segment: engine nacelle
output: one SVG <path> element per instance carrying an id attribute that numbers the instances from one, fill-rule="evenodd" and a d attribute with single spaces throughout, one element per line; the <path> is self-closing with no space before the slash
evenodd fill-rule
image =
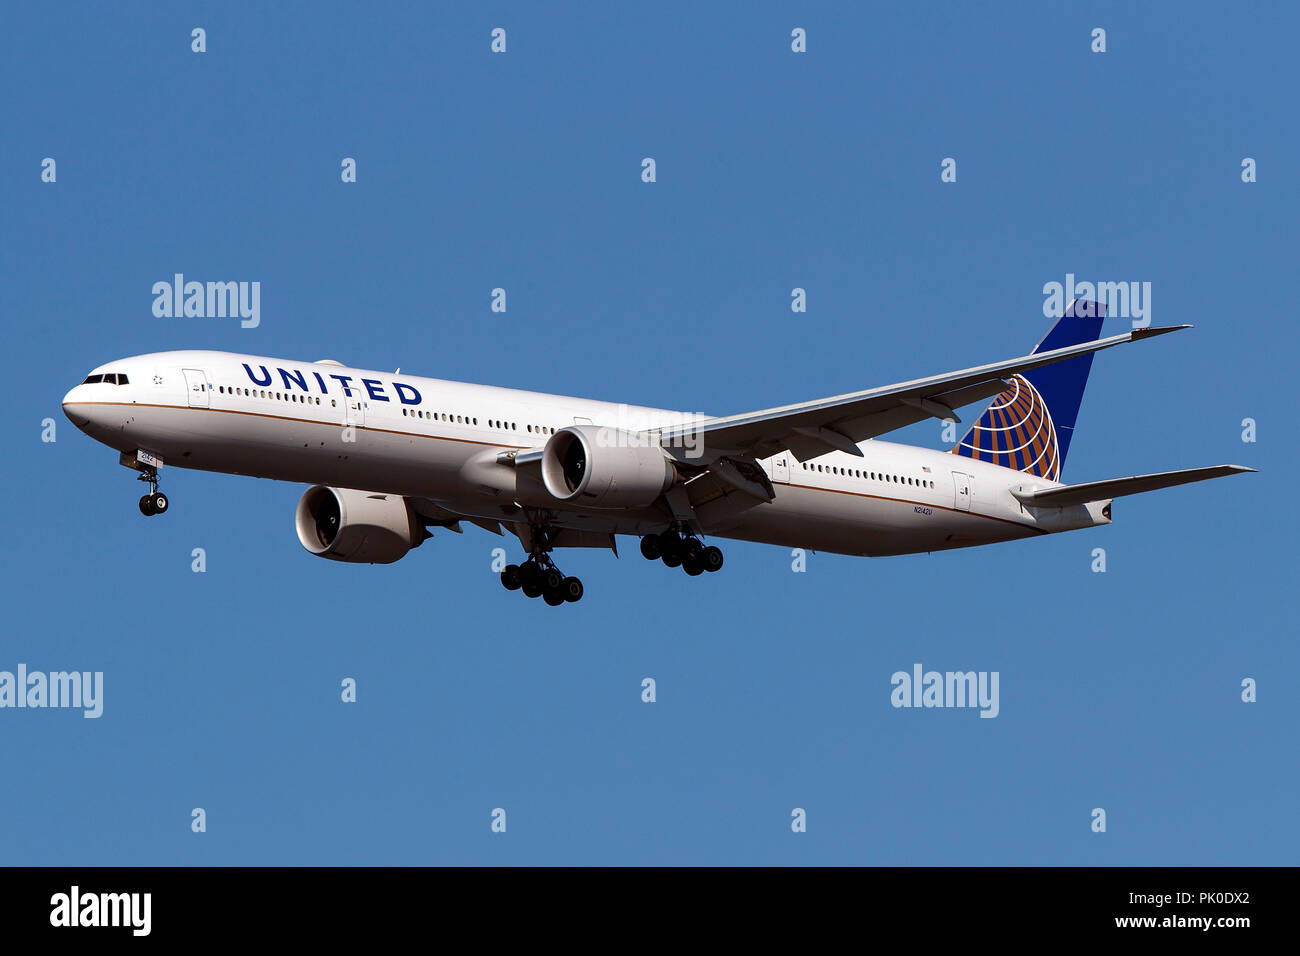
<path id="1" fill-rule="evenodd" d="M 395 562 L 428 536 L 404 497 L 315 485 L 303 494 L 296 508 L 295 522 L 300 544 L 314 555 L 344 562 L 384 564 Z"/>
<path id="2" fill-rule="evenodd" d="M 670 460 L 657 443 L 648 444 L 643 436 L 613 428 L 576 425 L 563 428 L 550 437 L 544 449 L 541 468 L 543 481 L 548 492 L 557 499 L 595 508 L 641 507 L 651 504 L 676 480 L 676 472 Z"/>

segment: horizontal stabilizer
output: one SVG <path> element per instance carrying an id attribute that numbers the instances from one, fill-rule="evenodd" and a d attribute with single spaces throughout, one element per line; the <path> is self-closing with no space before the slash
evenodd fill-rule
<path id="1" fill-rule="evenodd" d="M 1156 490 L 1177 485 L 1236 474 L 1256 471 L 1256 469 L 1238 465 L 1221 465 L 1105 480 L 1026 492 L 1012 491 L 1013 495 L 1024 504 L 1039 507 L 1066 507 Z"/>

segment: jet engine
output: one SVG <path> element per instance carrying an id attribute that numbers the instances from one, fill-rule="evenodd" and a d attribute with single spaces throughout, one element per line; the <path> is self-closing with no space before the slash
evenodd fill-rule
<path id="1" fill-rule="evenodd" d="M 423 524 L 403 497 L 315 485 L 303 494 L 296 508 L 295 523 L 300 542 L 305 549 L 317 556 L 350 563 L 388 564 L 396 561 L 429 536 Z"/>
<path id="2" fill-rule="evenodd" d="M 563 428 L 550 437 L 544 449 L 541 467 L 543 481 L 548 492 L 559 500 L 596 508 L 619 508 L 647 506 L 676 481 L 676 470 L 658 443 L 648 443 L 644 436 L 614 428 L 576 425 Z"/>

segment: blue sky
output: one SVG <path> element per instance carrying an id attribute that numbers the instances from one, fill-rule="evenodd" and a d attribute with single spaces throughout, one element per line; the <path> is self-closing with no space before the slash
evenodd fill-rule
<path id="1" fill-rule="evenodd" d="M 228 4 L 6 5 L 0 15 L 0 91 L 7 147 L 0 154 L 0 291 L 10 388 L 2 669 L 104 671 L 104 717 L 62 711 L 0 710 L 0 861 L 23 864 L 1294 864 L 1295 556 L 1294 301 L 1297 247 L 1294 12 L 1281 5 L 996 5 L 730 5 Z M 783 549 L 725 542 L 726 569 L 698 580 L 643 561 L 629 539 L 621 557 L 576 551 L 560 562 L 587 583 L 584 602 L 557 610 L 503 592 L 490 569 L 494 536 L 442 533 L 394 566 L 357 568 L 311 558 L 292 533 L 299 486 L 167 469 L 170 515 L 145 521 L 131 473 L 61 417 L 58 399 L 92 367 L 116 357 L 175 348 L 227 349 L 724 414 L 819 397 L 1022 354 L 1046 331 L 1043 284 L 1066 278 L 1152 282 L 1152 324 L 1194 323 L 1197 329 L 1098 356 L 1064 474 L 1068 482 L 1234 461 L 1261 473 L 1117 501 L 1112 527 L 963 552 L 872 560 L 815 554 L 800 575 Z M 890 675 L 918 663 L 934 669 L 999 671 L 1001 714 L 891 708 Z M 262 323 L 153 317 L 151 287 L 173 275 L 262 282 Z M 899 439 L 942 448 L 934 422 L 900 432 Z M 507 29 L 507 53 L 489 52 L 491 28 Z M 358 703 L 339 701 L 342 678 L 357 679 Z M 342 157 L 357 159 L 357 183 L 340 182 Z M 792 288 L 807 289 L 807 314 L 790 312 Z M 492 288 L 507 289 L 508 312 L 489 311 Z M 1107 53 L 1090 52 L 1092 28 L 1107 29 Z M 1107 809 L 1107 833 L 1090 832 L 1092 808 Z M 1258 183 L 1241 182 L 1242 158 L 1258 161 Z M 1244 677 L 1258 681 L 1258 703 L 1239 700 Z M 807 53 L 790 52 L 792 28 L 807 30 Z M 957 183 L 939 182 L 944 157 L 957 160 Z M 207 833 L 190 832 L 192 808 L 206 809 Z M 207 30 L 207 52 L 190 52 L 192 28 Z M 658 702 L 641 702 L 642 678 L 657 680 Z M 507 810 L 507 833 L 489 832 L 495 807 Z M 57 182 L 41 183 L 42 158 L 57 160 Z M 807 833 L 790 832 L 794 807 L 807 810 Z M 41 442 L 42 419 L 57 419 L 57 442 Z M 657 160 L 657 183 L 639 178 L 645 156 Z M 1242 443 L 1242 419 L 1257 421 L 1257 442 Z"/>

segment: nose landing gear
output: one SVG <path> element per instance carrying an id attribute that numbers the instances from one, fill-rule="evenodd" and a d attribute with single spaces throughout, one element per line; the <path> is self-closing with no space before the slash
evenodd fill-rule
<path id="1" fill-rule="evenodd" d="M 148 482 L 151 491 L 139 499 L 139 509 L 144 516 L 151 516 L 165 513 L 169 507 L 169 501 L 165 494 L 158 492 L 158 481 L 157 468 L 150 466 L 143 466 L 137 480 Z"/>

